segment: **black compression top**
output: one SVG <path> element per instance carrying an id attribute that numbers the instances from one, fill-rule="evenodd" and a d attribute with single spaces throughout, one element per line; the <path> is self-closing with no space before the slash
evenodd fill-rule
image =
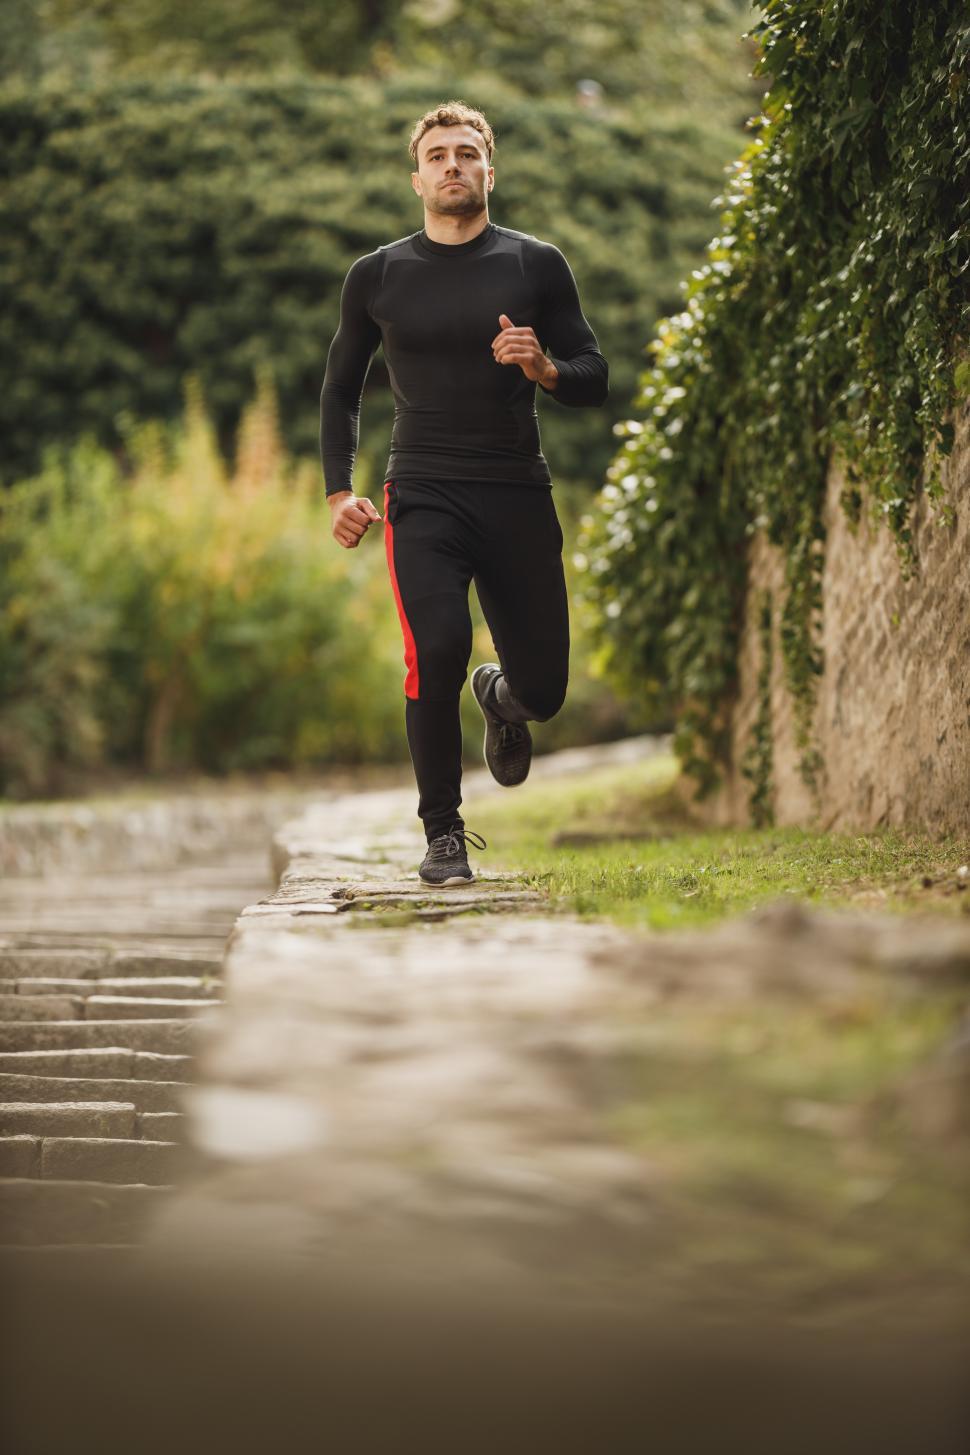
<path id="1" fill-rule="evenodd" d="M 499 315 L 504 312 L 515 326 L 530 325 L 560 373 L 555 388 L 543 391 L 566 406 L 602 405 L 608 393 L 608 367 L 580 305 L 575 279 L 564 256 L 554 244 L 490 223 L 465 244 L 443 244 L 431 240 L 423 230 L 361 257 L 350 268 L 342 289 L 339 327 L 329 351 L 321 396 L 320 443 L 326 494 L 350 489 L 358 441 L 360 399 L 369 364 L 381 343 L 396 403 L 386 479 L 462 479 L 487 483 L 497 481 L 550 488 L 552 478 L 541 448 L 535 401 L 536 386 L 517 364 L 498 364 L 490 345 L 500 330 Z"/>

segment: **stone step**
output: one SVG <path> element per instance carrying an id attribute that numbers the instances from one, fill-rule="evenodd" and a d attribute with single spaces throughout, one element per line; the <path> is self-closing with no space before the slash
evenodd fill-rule
<path id="1" fill-rule="evenodd" d="M 195 977 L 218 976 L 222 970 L 221 954 L 200 954 L 195 951 L 181 951 L 176 947 L 159 947 L 150 951 L 65 944 L 31 946 L 8 943 L 0 946 L 0 980 L 39 977 L 96 978 L 191 976 Z"/>
<path id="2" fill-rule="evenodd" d="M 83 996 L 68 996 L 49 994 L 0 994 L 0 1022 L 85 1019 L 186 1017 L 201 1013 L 204 1009 L 222 1004 L 216 998 L 173 998 L 140 994 L 133 996 L 93 992 Z"/>
<path id="3" fill-rule="evenodd" d="M 67 996 L 35 996 L 9 993 L 0 995 L 0 1022 L 55 1020 L 66 1020 L 80 1018 L 83 1014 L 83 1001 Z"/>
<path id="4" fill-rule="evenodd" d="M 176 999 L 159 997 L 91 995 L 83 1001 L 85 1020 L 128 1020 L 133 1019 L 192 1018 L 222 1004 L 218 999 Z M 46 997 L 38 997 L 42 1002 Z"/>
<path id="5" fill-rule="evenodd" d="M 113 955 L 108 972 L 112 977 L 221 976 L 223 967 L 222 955 L 203 956 L 193 953 L 179 953 L 175 949 L 163 954 L 143 954 L 132 951 L 118 951 Z"/>
<path id="6" fill-rule="evenodd" d="M 28 1134 L 20 1134 L 0 1138 L 0 1178 L 41 1178 L 41 1139 Z"/>
<path id="7" fill-rule="evenodd" d="M 0 1167 L 2 1175 L 32 1178 L 154 1184 L 171 1183 L 186 1164 L 187 1150 L 177 1142 L 136 1137 L 52 1136 L 41 1137 L 22 1134 L 6 1138 L 0 1136 Z"/>
<path id="8" fill-rule="evenodd" d="M 0 1241 L 7 1246 L 18 1246 L 140 1243 L 150 1220 L 175 1190 L 170 1186 L 70 1180 L 37 1181 L 16 1178 L 0 1178 Z"/>
<path id="9" fill-rule="evenodd" d="M 142 1139 L 175 1142 L 181 1143 L 184 1138 L 184 1129 L 187 1119 L 184 1113 L 172 1111 L 142 1112 L 137 1117 L 138 1130 Z"/>
<path id="10" fill-rule="evenodd" d="M 0 1072 L 0 1102 L 50 1103 L 57 1102 L 96 1101 L 121 1102 L 132 1104 L 139 1112 L 161 1113 L 180 1112 L 182 1104 L 181 1097 L 190 1084 L 182 1081 L 154 1081 L 129 1078 L 113 1078 L 77 1076 L 72 1077 Z"/>
<path id="11" fill-rule="evenodd" d="M 137 1050 L 112 1045 L 107 1047 L 0 1052 L 0 1072 L 23 1076 L 90 1078 L 129 1078 L 148 1083 L 184 1081 L 191 1071 L 194 1059 L 191 1055 L 159 1053 Z"/>
<path id="12" fill-rule="evenodd" d="M 104 978 L 23 978 L 11 982 L 7 994 L 20 997 L 88 997 L 98 995 L 137 997 L 167 997 L 184 1000 L 191 999 L 209 999 L 218 995 L 222 981 L 214 976 L 202 977 L 174 976 L 140 977 L 131 976 Z"/>
<path id="13" fill-rule="evenodd" d="M 108 926 L 111 936 L 131 950 L 144 937 L 146 914 L 144 908 L 134 905 L 127 911 L 107 904 L 84 911 L 62 907 L 58 916 L 63 937 L 73 942 L 79 937 L 102 938 Z M 154 938 L 165 938 L 173 948 L 187 938 L 195 945 L 215 954 L 224 942 L 232 917 L 223 909 L 205 916 L 194 910 L 190 916 L 174 905 L 169 915 L 152 914 L 150 927 Z M 43 926 L 47 939 L 57 932 L 59 922 L 53 919 L 49 900 L 37 904 L 32 910 L 25 908 L 20 911 L 5 909 L 2 918 L 3 928 L 19 936 L 28 935 Z"/>
<path id="14" fill-rule="evenodd" d="M 106 950 L 76 948 L 63 950 L 55 949 L 0 948 L 0 981 L 13 980 L 26 977 L 46 976 L 95 977 L 116 972 L 112 956 Z"/>
<path id="15" fill-rule="evenodd" d="M 68 1102 L 34 1103 L 18 1102 L 0 1103 L 0 1138 L 27 1135 L 41 1138 L 54 1137 L 134 1138 L 139 1135 L 136 1109 L 132 1103 L 87 1100 Z"/>
<path id="16" fill-rule="evenodd" d="M 133 1103 L 114 1101 L 73 1101 L 0 1103 L 0 1138 L 27 1136 L 38 1138 L 61 1137 L 81 1137 L 162 1140 L 175 1140 L 186 1120 L 183 1113 L 172 1111 L 140 1112 Z"/>
<path id="17" fill-rule="evenodd" d="M 139 1019 L 118 1019 L 0 1023 L 0 1053 L 13 1051 L 66 1050 L 96 1047 L 114 1048 L 120 1045 L 128 1049 L 166 1054 L 186 1054 L 197 1042 L 199 1028 L 192 1019 L 180 1018 Z"/>

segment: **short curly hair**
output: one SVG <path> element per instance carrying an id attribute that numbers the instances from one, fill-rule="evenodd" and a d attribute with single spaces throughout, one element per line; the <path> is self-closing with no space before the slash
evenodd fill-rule
<path id="1" fill-rule="evenodd" d="M 484 141 L 490 163 L 495 147 L 494 133 L 483 113 L 460 100 L 444 102 L 424 113 L 413 126 L 409 142 L 409 154 L 416 168 L 418 164 L 417 150 L 420 139 L 432 128 L 439 126 L 469 125 L 480 133 Z"/>

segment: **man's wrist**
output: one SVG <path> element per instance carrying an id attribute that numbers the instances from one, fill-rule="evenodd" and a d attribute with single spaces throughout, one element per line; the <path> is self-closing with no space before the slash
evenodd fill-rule
<path id="1" fill-rule="evenodd" d="M 547 360 L 548 367 L 546 371 L 539 381 L 541 386 L 548 392 L 553 392 L 559 377 L 559 372 L 557 367 L 551 360 Z"/>
<path id="2" fill-rule="evenodd" d="M 352 491 L 348 488 L 326 493 L 326 497 L 328 504 L 341 500 L 352 494 Z"/>

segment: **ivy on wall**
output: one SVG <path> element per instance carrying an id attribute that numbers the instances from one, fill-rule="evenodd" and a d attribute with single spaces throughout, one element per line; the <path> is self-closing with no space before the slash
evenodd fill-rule
<path id="1" fill-rule="evenodd" d="M 716 783 L 725 756 L 750 536 L 760 530 L 786 553 L 786 587 L 780 607 L 780 650 L 793 703 L 803 776 L 811 785 L 820 766 L 809 733 L 821 658 L 818 642 L 827 476 L 834 451 L 846 462 L 843 506 L 853 520 L 866 508 L 894 531 L 904 569 L 914 567 L 911 521 L 918 493 L 925 488 L 937 521 L 948 521 L 939 464 L 953 445 L 952 406 L 970 391 L 970 366 L 956 363 L 959 342 L 970 336 L 970 29 L 964 0 L 768 0 L 752 33 L 762 49 L 755 74 L 772 78 L 748 148 L 729 171 L 718 232 L 704 262 L 683 285 L 684 311 L 661 322 L 630 418 L 614 427 L 623 442 L 609 469 L 598 516 L 586 520 L 587 587 L 611 670 L 635 695 L 676 716 L 675 747 L 703 793 Z"/>

